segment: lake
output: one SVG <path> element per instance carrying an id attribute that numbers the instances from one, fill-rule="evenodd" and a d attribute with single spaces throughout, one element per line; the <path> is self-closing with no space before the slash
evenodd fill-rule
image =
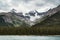
<path id="1" fill-rule="evenodd" d="M 0 36 L 0 40 L 60 40 L 60 36 L 16 36 L 18 35 L 12 36 L 13 35 L 9 36 L 8 35 L 4 36 Z"/>

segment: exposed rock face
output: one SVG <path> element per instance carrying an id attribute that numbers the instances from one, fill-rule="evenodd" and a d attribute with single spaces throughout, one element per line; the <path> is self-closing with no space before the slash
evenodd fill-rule
<path id="1" fill-rule="evenodd" d="M 8 23 L 12 24 L 12 25 L 17 27 L 22 25 L 27 24 L 25 26 L 29 25 L 30 23 L 30 17 L 28 16 L 24 16 L 23 14 L 19 13 L 11 12 L 7 12 L 9 13 L 0 13 L 0 15 L 4 15 L 1 17 L 5 22 L 6 23 Z M 9 25 L 9 26 L 10 26 L 11 25 Z M 7 24 L 7 25 L 8 25 L 8 24 Z"/>
<path id="2" fill-rule="evenodd" d="M 38 19 L 35 21 L 35 24 L 39 23 L 50 17 L 60 11 L 60 5 L 57 7 L 49 10 L 46 12 L 40 14 L 44 16 L 40 16 L 42 17 Z M 45 14 L 44 15 L 44 13 L 45 13 Z"/>
<path id="3" fill-rule="evenodd" d="M 49 27 L 53 26 L 51 27 L 55 26 L 56 26 L 56 27 L 60 25 L 60 6 L 57 7 L 53 9 L 48 10 L 47 15 L 49 15 L 45 18 L 47 19 L 45 19 L 41 22 L 33 26 L 34 27 L 40 27 L 51 26 Z"/>
<path id="4" fill-rule="evenodd" d="M 4 19 L 5 24 L 6 23 L 10 23 L 7 25 L 9 26 L 9 24 L 12 24 L 12 25 L 17 27 L 22 25 L 29 26 L 27 25 L 31 26 L 41 22 L 55 14 L 58 14 L 56 13 L 60 11 L 60 6 L 57 7 L 52 9 L 51 9 L 46 12 L 40 13 L 36 11 L 34 13 L 33 11 L 28 13 L 28 15 L 23 15 L 23 13 L 16 13 L 15 11 L 4 13 L 0 13 L 0 15 L 4 15 L 0 17 L 3 19 Z M 34 16 L 34 18 L 36 13 L 38 17 L 39 15 L 40 17 L 41 18 L 34 20 L 36 21 L 31 21 L 30 18 L 30 16 Z"/>
<path id="5" fill-rule="evenodd" d="M 3 15 L 1 15 L 0 18 L 0 28 L 2 26 L 6 26 L 6 24 L 3 18 L 2 19 Z"/>

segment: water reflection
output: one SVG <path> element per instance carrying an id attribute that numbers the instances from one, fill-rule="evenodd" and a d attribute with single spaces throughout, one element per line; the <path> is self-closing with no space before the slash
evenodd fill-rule
<path id="1" fill-rule="evenodd" d="M 0 36 L 0 40 L 60 40 L 60 36 Z"/>

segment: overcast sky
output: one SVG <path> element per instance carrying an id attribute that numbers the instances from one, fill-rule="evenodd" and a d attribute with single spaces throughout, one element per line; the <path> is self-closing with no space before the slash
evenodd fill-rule
<path id="1" fill-rule="evenodd" d="M 40 12 L 46 11 L 51 8 L 53 8 L 60 4 L 60 0 L 0 0 L 0 11 L 10 11 L 13 7 L 15 9 L 19 12 L 24 12 L 25 13 L 31 10 L 38 10 Z"/>
<path id="2" fill-rule="evenodd" d="M 59 5 L 60 4 L 60 0 L 0 0 L 0 12 L 5 11 L 9 11 L 14 8 L 15 10 L 16 8 L 17 12 L 21 12 L 25 13 L 33 10 L 38 10 L 36 11 L 43 12 L 49 10 L 51 8 L 53 8 Z M 31 17 L 31 20 L 34 20 L 38 17 Z"/>

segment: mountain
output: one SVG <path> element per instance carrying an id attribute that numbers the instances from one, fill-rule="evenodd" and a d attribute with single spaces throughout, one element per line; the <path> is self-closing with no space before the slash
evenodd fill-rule
<path id="1" fill-rule="evenodd" d="M 23 13 L 16 13 L 14 9 L 12 12 L 4 12 L 0 13 L 0 26 L 10 26 L 8 27 L 15 26 L 13 27 L 24 26 L 25 24 L 25 26 L 29 25 L 26 23 L 29 21 L 30 17 L 28 16 L 24 16 Z"/>
<path id="2" fill-rule="evenodd" d="M 36 25 L 41 23 L 45 20 L 47 20 L 47 18 L 49 21 L 51 18 L 50 17 L 54 15 L 59 13 L 60 9 L 60 4 L 58 7 L 51 9 L 48 10 L 48 11 L 40 13 L 39 12 L 35 10 L 36 11 L 31 11 L 25 14 L 27 15 L 25 15 L 21 12 L 17 13 L 15 9 L 12 9 L 11 12 L 1 12 L 0 15 L 0 25 L 3 26 L 3 25 L 6 26 L 10 26 L 8 27 L 15 26 L 13 27 L 25 26 L 23 27 L 27 26 L 31 26 Z M 35 19 L 37 20 L 31 21 L 30 18 L 31 16 L 35 17 L 35 15 L 39 16 L 41 18 Z M 50 19 L 48 19 L 48 18 L 50 18 Z M 45 22 L 45 24 L 46 24 L 46 23 Z"/>
<path id="3" fill-rule="evenodd" d="M 36 13 L 34 11 L 30 11 L 28 14 L 31 16 L 35 16 Z"/>
<path id="4" fill-rule="evenodd" d="M 52 15 L 49 15 L 45 18 L 47 19 L 45 19 L 41 22 L 34 25 L 32 26 L 35 27 L 43 27 L 47 26 L 50 27 L 48 26 L 52 27 L 53 26 L 60 27 L 60 6 L 57 7 L 53 9 L 48 10 L 47 14 L 51 13 L 50 14 Z"/>

